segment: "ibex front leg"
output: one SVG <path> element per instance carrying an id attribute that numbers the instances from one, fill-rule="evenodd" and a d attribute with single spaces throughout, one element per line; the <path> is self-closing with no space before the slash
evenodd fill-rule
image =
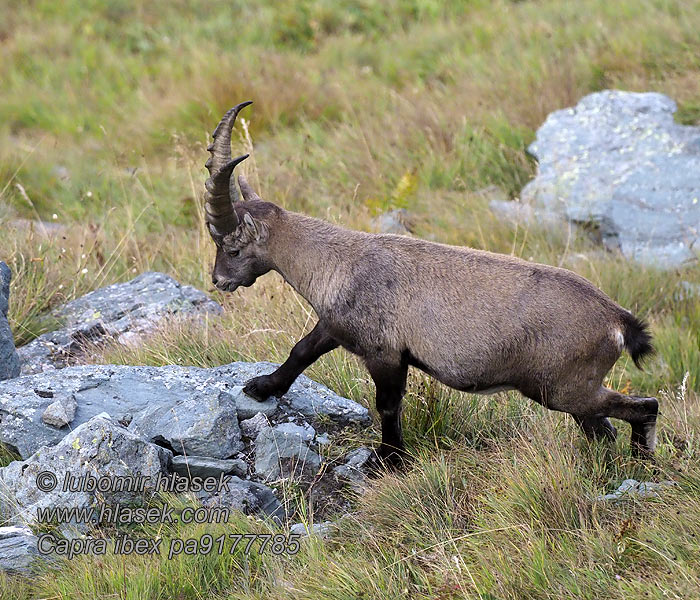
<path id="1" fill-rule="evenodd" d="M 247 394 L 261 402 L 272 396 L 280 397 L 286 393 L 299 375 L 322 355 L 336 348 L 339 344 L 328 332 L 324 323 L 320 320 L 311 332 L 297 343 L 293 348 L 288 358 L 277 370 L 270 374 L 256 377 L 247 382 L 243 390 Z"/>

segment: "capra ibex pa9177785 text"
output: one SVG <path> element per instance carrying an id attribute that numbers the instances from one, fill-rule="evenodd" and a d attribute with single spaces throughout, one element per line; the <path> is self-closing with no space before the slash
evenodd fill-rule
<path id="1" fill-rule="evenodd" d="M 617 432 L 607 417 L 622 419 L 632 424 L 631 444 L 637 453 L 648 454 L 654 451 L 658 400 L 631 396 L 603 387 L 603 379 L 625 348 L 636 362 L 653 351 L 647 326 L 585 279 L 568 270 L 529 262 L 515 257 L 388 234 L 373 234 L 344 229 L 333 224 L 289 211 L 259 198 L 242 175 L 239 179 L 241 201 L 232 169 L 248 155 L 231 160 L 231 131 L 238 112 L 250 102 L 245 102 L 228 111 L 214 131 L 205 197 L 206 222 L 217 249 L 212 281 L 219 289 L 232 292 L 240 286 L 249 286 L 270 270 L 276 271 L 313 307 L 319 319 L 314 329 L 294 346 L 288 359 L 275 372 L 249 380 L 243 391 L 260 401 L 284 394 L 302 371 L 324 354 L 340 346 L 361 357 L 376 386 L 376 407 L 381 416 L 382 440 L 377 456 L 392 465 L 404 453 L 400 417 L 408 366 L 416 367 L 456 390 L 481 394 L 512 388 L 548 408 L 570 413 L 588 437 L 614 437 Z"/>

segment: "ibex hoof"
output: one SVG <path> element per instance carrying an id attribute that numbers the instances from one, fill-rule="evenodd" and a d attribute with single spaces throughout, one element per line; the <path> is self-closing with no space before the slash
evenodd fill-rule
<path id="1" fill-rule="evenodd" d="M 263 375 L 252 379 L 245 383 L 243 390 L 244 393 L 249 396 L 260 402 L 264 402 L 269 398 L 273 396 L 279 397 L 284 393 L 278 393 L 277 387 L 271 384 L 269 376 Z"/>
<path id="2" fill-rule="evenodd" d="M 392 449 L 388 452 L 380 446 L 379 450 L 374 451 L 366 464 L 367 475 L 371 478 L 377 478 L 389 472 L 398 472 L 405 471 L 408 465 L 408 456 L 402 451 Z"/>

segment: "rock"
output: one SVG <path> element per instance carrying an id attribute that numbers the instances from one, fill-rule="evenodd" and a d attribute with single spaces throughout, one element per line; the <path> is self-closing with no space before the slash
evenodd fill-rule
<path id="1" fill-rule="evenodd" d="M 280 432 L 286 435 L 299 435 L 304 442 L 311 442 L 314 438 L 316 433 L 312 426 L 305 423 L 302 425 L 298 425 L 292 422 L 280 423 L 275 427 L 275 431 Z"/>
<path id="2" fill-rule="evenodd" d="M 77 402 L 74 395 L 70 394 L 56 400 L 47 407 L 42 414 L 42 422 L 59 429 L 69 424 L 73 421 L 77 407 Z"/>
<path id="3" fill-rule="evenodd" d="M 265 416 L 269 416 L 275 413 L 278 407 L 278 402 L 276 398 L 272 397 L 262 403 L 242 392 L 244 386 L 235 386 L 231 393 L 235 398 L 239 419 L 249 419 L 255 416 L 256 414 L 261 413 Z"/>
<path id="4" fill-rule="evenodd" d="M 66 233 L 69 229 L 66 225 L 55 222 L 17 218 L 9 221 L 8 225 L 16 229 L 23 231 L 30 231 L 47 238 L 55 238 Z"/>
<path id="5" fill-rule="evenodd" d="M 237 459 L 223 460 L 200 456 L 181 456 L 174 456 L 172 460 L 172 467 L 173 471 L 184 477 L 217 477 L 222 474 L 228 475 L 232 474 L 241 477 L 245 477 L 247 473 L 247 464 L 241 459 Z"/>
<path id="6" fill-rule="evenodd" d="M 280 478 L 312 476 L 316 474 L 321 462 L 320 457 L 308 447 L 307 439 L 311 439 L 307 435 L 289 427 L 288 423 L 271 428 L 264 428 L 255 440 L 255 473 L 267 480 L 274 480 Z M 305 431 L 302 427 L 292 426 L 300 430 Z"/>
<path id="7" fill-rule="evenodd" d="M 497 216 L 513 225 L 521 226 L 526 225 L 536 225 L 542 227 L 550 227 L 565 225 L 564 219 L 558 214 L 548 210 L 534 208 L 530 205 L 516 201 L 498 200 L 493 200 L 489 203 L 489 207 Z"/>
<path id="8" fill-rule="evenodd" d="M 678 287 L 680 289 L 675 289 L 674 297 L 679 301 L 700 297 L 700 283 L 694 283 L 686 281 L 680 281 Z"/>
<path id="9" fill-rule="evenodd" d="M 226 507 L 244 512 L 246 514 L 261 514 L 266 515 L 279 523 L 288 517 L 284 508 L 274 494 L 272 489 L 262 484 L 250 481 L 243 480 L 235 476 L 231 476 L 228 481 L 228 491 L 223 490 L 203 500 L 202 505 L 209 507 Z"/>
<path id="10" fill-rule="evenodd" d="M 169 451 L 150 443 L 112 420 L 104 413 L 77 427 L 53 447 L 42 448 L 25 461 L 15 461 L 0 470 L 0 510 L 12 523 L 29 524 L 41 522 L 38 511 L 55 507 L 81 509 L 95 507 L 99 501 L 109 505 L 138 501 L 155 486 L 158 476 L 167 476 L 172 456 Z M 66 480 L 79 481 L 81 477 L 95 481 L 103 477 L 118 478 L 139 477 L 143 484 L 132 490 L 128 486 L 105 486 L 104 491 L 75 490 L 70 484 L 64 489 Z M 85 528 L 89 519 L 69 521 L 77 528 Z"/>
<path id="11" fill-rule="evenodd" d="M 19 357 L 15 349 L 13 336 L 7 318 L 8 313 L 11 275 L 10 269 L 4 262 L 0 261 L 0 380 L 10 379 L 16 377 L 20 374 L 20 366 Z"/>
<path id="12" fill-rule="evenodd" d="M 617 490 L 612 493 L 596 497 L 596 501 L 601 501 L 616 502 L 627 499 L 634 498 L 658 498 L 662 489 L 678 485 L 673 481 L 664 481 L 659 483 L 653 482 L 639 482 L 633 479 L 628 479 L 623 481 Z"/>
<path id="13" fill-rule="evenodd" d="M 223 309 L 203 293 L 190 286 L 184 286 L 165 274 L 154 272 L 146 272 L 126 283 L 115 284 L 94 291 L 55 309 L 47 319 L 60 321 L 62 325 L 59 329 L 42 335 L 18 350 L 23 374 L 31 374 L 64 367 L 79 362 L 81 354 L 92 345 L 113 339 L 130 346 L 138 344 L 141 336 L 151 331 L 166 318 L 183 317 L 206 314 L 219 314 Z"/>
<path id="14" fill-rule="evenodd" d="M 305 537 L 312 535 L 319 537 L 323 539 L 328 539 L 336 528 L 335 524 L 329 520 L 321 523 L 314 523 L 309 530 L 307 524 L 299 523 L 293 524 L 290 528 L 290 534 Z"/>
<path id="15" fill-rule="evenodd" d="M 366 470 L 369 464 L 373 454 L 372 450 L 366 447 L 361 447 L 346 454 L 344 464 L 337 466 L 332 470 L 336 478 L 346 482 L 357 488 L 362 487 L 366 480 Z"/>
<path id="16" fill-rule="evenodd" d="M 66 433 L 44 423 L 40 418 L 49 405 L 59 400 L 67 401 L 72 395 L 78 403 L 71 426 L 75 428 L 103 411 L 150 440 L 172 448 L 178 454 L 208 455 L 227 459 L 241 448 L 234 396 L 230 393 L 254 376 L 273 370 L 276 366 L 269 363 L 237 363 L 209 369 L 172 366 L 163 367 L 91 365 L 70 367 L 0 382 L 0 440 L 25 459 L 41 447 L 58 443 Z M 277 401 L 281 417 L 325 418 L 340 425 L 356 424 L 367 425 L 370 421 L 367 409 L 348 399 L 340 397 L 327 388 L 301 375 L 283 398 Z"/>
<path id="17" fill-rule="evenodd" d="M 150 440 L 170 448 L 174 454 L 198 455 L 222 459 L 230 457 L 243 447 L 238 420 L 235 401 L 232 395 L 211 387 L 203 390 L 193 390 L 174 402 L 160 403 L 153 402 L 137 414 L 132 412 L 129 428 Z M 167 389 L 160 393 L 168 393 Z"/>
<path id="18" fill-rule="evenodd" d="M 326 417 L 340 425 L 368 425 L 372 422 L 367 409 L 355 402 L 336 394 L 323 385 L 313 381 L 304 375 L 300 375 L 285 395 L 277 401 L 279 407 L 289 411 L 293 414 L 299 414 L 311 420 Z M 250 379 L 257 376 L 270 373 L 277 368 L 277 364 L 266 362 L 249 363 L 245 362 L 237 362 L 216 368 L 217 374 L 232 381 L 237 385 L 242 385 Z"/>
<path id="19" fill-rule="evenodd" d="M 263 428 L 270 426 L 270 422 L 266 416 L 262 413 L 257 413 L 255 416 L 241 421 L 240 426 L 243 437 L 254 440 Z"/>
<path id="20" fill-rule="evenodd" d="M 575 107 L 552 112 L 537 132 L 537 139 L 528 149 L 539 161 L 539 173 L 522 191 L 521 200 L 538 208 L 564 215 L 569 221 L 598 228 L 602 241 L 608 248 L 620 250 L 624 256 L 648 264 L 669 268 L 678 266 L 694 259 L 700 246 L 700 181 L 696 175 L 700 170 L 700 127 L 682 126 L 672 120 L 677 105 L 670 98 L 657 93 L 634 93 L 608 90 L 585 96 Z"/>
<path id="21" fill-rule="evenodd" d="M 63 165 L 57 165 L 59 164 L 53 166 L 51 170 L 51 174 L 59 180 L 66 181 L 70 180 L 70 173 L 67 167 Z"/>
<path id="22" fill-rule="evenodd" d="M 389 233 L 394 234 L 407 235 L 411 233 L 411 226 L 409 214 L 405 209 L 397 209 L 389 211 L 378 216 L 372 220 L 372 225 L 375 231 L 382 233 Z"/>
<path id="23" fill-rule="evenodd" d="M 28 527 L 10 526 L 0 527 L 0 571 L 26 575 L 31 573 L 32 567 L 40 557 L 37 547 L 38 539 Z"/>

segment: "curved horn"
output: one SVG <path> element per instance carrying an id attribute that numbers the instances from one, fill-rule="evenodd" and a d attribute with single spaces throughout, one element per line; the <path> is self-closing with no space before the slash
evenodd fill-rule
<path id="1" fill-rule="evenodd" d="M 220 235 L 225 235 L 232 232 L 238 224 L 238 220 L 232 204 L 238 200 L 238 192 L 234 184 L 230 187 L 231 175 L 235 166 L 247 158 L 247 154 L 231 160 L 231 134 L 238 112 L 253 102 L 248 101 L 237 105 L 226 113 L 216 128 L 213 133 L 213 141 L 207 149 L 211 154 L 205 165 L 209 171 L 210 175 L 205 184 L 205 204 L 206 220 L 210 227 L 211 232 Z"/>

